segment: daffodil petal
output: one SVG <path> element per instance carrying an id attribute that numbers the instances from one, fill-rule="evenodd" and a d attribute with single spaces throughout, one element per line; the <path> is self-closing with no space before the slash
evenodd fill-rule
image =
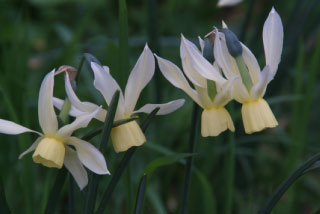
<path id="1" fill-rule="evenodd" d="M 91 64 L 92 69 L 94 73 L 94 85 L 96 89 L 100 91 L 107 103 L 107 105 L 109 105 L 115 92 L 118 90 L 120 91 L 119 103 L 117 109 L 116 115 L 116 119 L 118 116 L 117 115 L 123 115 L 125 111 L 124 106 L 124 100 L 122 92 L 118 84 L 111 75 L 108 67 L 106 66 L 101 67 L 101 66 L 93 62 Z"/>
<path id="2" fill-rule="evenodd" d="M 15 135 L 27 132 L 32 132 L 36 133 L 40 135 L 42 135 L 41 133 L 37 132 L 22 126 L 11 121 L 0 119 L 0 133 L 6 134 Z"/>
<path id="3" fill-rule="evenodd" d="M 233 79 L 235 75 L 236 76 L 239 76 L 239 73 L 237 65 L 235 61 L 228 51 L 225 40 L 225 37 L 223 33 L 217 33 L 216 35 L 214 49 L 214 56 L 216 61 L 215 61 L 222 69 L 224 74 L 227 78 L 228 79 Z"/>
<path id="4" fill-rule="evenodd" d="M 66 154 L 64 160 L 64 165 L 72 175 L 78 185 L 81 191 L 88 183 L 88 178 L 87 173 L 85 169 L 79 159 L 76 152 L 72 149 L 68 147 L 66 147 Z"/>
<path id="5" fill-rule="evenodd" d="M 269 15 L 264 24 L 263 31 L 263 41 L 266 59 L 266 65 L 269 65 L 272 72 L 275 75 L 276 72 L 281 59 L 281 55 L 283 46 L 283 27 L 281 19 L 279 15 L 273 7 L 271 11 L 270 11 Z"/>
<path id="6" fill-rule="evenodd" d="M 173 63 L 168 60 L 167 60 L 156 55 L 155 55 L 158 61 L 158 63 L 160 70 L 165 77 L 170 83 L 176 87 L 181 89 L 197 103 L 201 106 L 203 106 L 202 105 L 199 100 L 197 92 L 193 89 L 191 88 L 188 82 L 184 76 L 181 70 Z"/>
<path id="7" fill-rule="evenodd" d="M 236 78 L 233 84 L 232 97 L 234 99 L 238 102 L 241 103 L 243 103 L 247 101 L 252 99 L 249 94 L 246 88 L 241 79 L 242 78 Z"/>
<path id="8" fill-rule="evenodd" d="M 194 44 L 185 38 L 184 38 L 182 34 L 180 49 L 181 58 L 184 70 L 184 71 L 188 77 L 194 84 L 205 88 L 206 86 L 206 79 L 209 79 L 218 82 L 224 82 L 225 80 L 220 74 L 218 71 L 216 71 L 212 64 L 205 59 L 202 55 L 202 54 Z"/>
<path id="9" fill-rule="evenodd" d="M 198 37 L 198 38 L 201 50 L 201 53 L 203 53 L 204 48 L 205 44 L 204 40 L 199 36 Z"/>
<path id="10" fill-rule="evenodd" d="M 37 139 L 27 150 L 20 154 L 18 158 L 20 159 L 25 155 L 35 150 L 38 145 L 43 138 L 42 136 L 38 138 Z"/>
<path id="11" fill-rule="evenodd" d="M 72 105 L 69 111 L 69 115 L 73 117 L 77 117 L 85 113 L 85 112 L 79 110 Z M 63 106 L 64 102 L 64 100 L 54 97 L 53 98 L 53 104 L 57 109 L 61 110 Z"/>
<path id="12" fill-rule="evenodd" d="M 150 81 L 152 78 L 154 74 L 155 66 L 155 62 L 154 57 L 151 51 L 146 44 L 145 47 L 136 64 L 132 70 L 129 76 L 125 91 L 125 100 L 126 114 L 130 115 L 133 111 L 137 102 L 138 99 L 141 92 L 144 88 Z"/>
<path id="13" fill-rule="evenodd" d="M 218 106 L 221 107 L 226 105 L 232 98 L 232 92 L 233 86 L 235 79 L 230 79 L 232 80 L 229 80 L 225 83 L 220 86 L 217 94 L 214 100 L 214 105 L 218 107 Z"/>
<path id="14" fill-rule="evenodd" d="M 156 115 L 165 115 L 170 113 L 176 110 L 182 106 L 184 104 L 185 100 L 183 99 L 180 99 L 173 101 L 163 104 L 147 104 L 142 107 L 138 110 L 133 113 L 139 113 L 141 112 L 149 114 L 150 113 L 156 108 L 158 107 L 160 108 Z"/>
<path id="15" fill-rule="evenodd" d="M 216 5 L 219 7 L 233 6 L 241 2 L 243 0 L 219 0 L 218 4 Z"/>
<path id="16" fill-rule="evenodd" d="M 246 65 L 249 71 L 250 75 L 251 78 L 254 84 L 258 82 L 259 80 L 260 67 L 255 57 L 252 53 L 245 45 L 241 43 L 242 49 L 243 51 L 242 55 Z"/>
<path id="17" fill-rule="evenodd" d="M 54 110 L 52 98 L 53 97 L 54 77 L 54 73 L 55 71 L 53 70 L 45 76 L 44 80 L 43 80 L 40 88 L 38 104 L 38 113 L 40 126 L 44 134 L 53 135 L 54 135 L 58 128 L 58 123 L 55 111 Z"/>
<path id="18" fill-rule="evenodd" d="M 91 144 L 78 138 L 72 137 L 70 137 L 66 143 L 72 145 L 76 148 L 77 154 L 81 162 L 89 169 L 93 172 L 97 174 L 110 174 L 107 168 L 106 162 L 104 157 L 100 151 L 98 150 Z"/>
<path id="19" fill-rule="evenodd" d="M 267 86 L 271 80 L 272 80 L 274 76 L 269 66 L 265 66 L 265 67 L 261 73 L 260 72 L 259 82 L 253 86 L 250 92 L 250 94 L 253 99 L 257 99 L 263 97 L 265 93 Z"/>
<path id="20" fill-rule="evenodd" d="M 195 86 L 196 92 L 197 90 L 198 97 L 204 108 L 205 107 L 212 106 L 213 104 L 213 103 L 208 94 L 208 90 L 207 88 L 203 88 L 201 87 Z"/>
<path id="21" fill-rule="evenodd" d="M 71 136 L 74 131 L 80 128 L 82 128 L 87 127 L 89 123 L 101 109 L 101 107 L 99 107 L 93 112 L 89 114 L 84 114 L 78 117 L 70 124 L 64 126 L 57 131 L 56 136 L 63 138 L 66 138 Z"/>
<path id="22" fill-rule="evenodd" d="M 99 106 L 93 103 L 87 102 L 81 102 L 75 93 L 70 83 L 68 75 L 66 75 L 65 82 L 65 84 L 66 92 L 70 101 L 75 108 L 83 112 L 90 113 L 94 112 Z M 106 116 L 107 111 L 103 109 L 101 109 L 95 116 L 95 118 L 101 121 L 104 121 Z M 71 112 L 68 113 L 71 115 Z M 72 109 L 71 107 L 70 112 Z M 80 113 L 79 115 L 81 115 Z"/>

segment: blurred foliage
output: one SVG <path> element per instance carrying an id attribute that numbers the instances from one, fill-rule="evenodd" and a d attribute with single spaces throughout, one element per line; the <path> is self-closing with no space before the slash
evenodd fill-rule
<path id="1" fill-rule="evenodd" d="M 240 113 L 240 105 L 235 104 L 235 173 L 234 205 L 231 213 L 257 213 L 275 188 L 305 159 L 320 150 L 319 94 L 319 58 L 314 57 L 316 48 L 320 46 L 319 33 L 320 5 L 318 0 L 245 0 L 237 6 L 228 8 L 217 8 L 215 0 L 136 0 L 127 2 L 130 70 L 148 40 L 151 49 L 159 55 L 172 61 L 181 66 L 179 53 L 180 33 L 197 43 L 197 35 L 203 36 L 215 26 L 221 27 L 221 19 L 225 21 L 228 25 L 254 53 L 262 67 L 264 63 L 262 36 L 263 24 L 273 5 L 282 18 L 285 32 L 284 49 L 277 75 L 268 88 L 266 98 L 272 102 L 271 107 L 279 122 L 279 127 L 251 135 L 244 134 Z M 1 99 L 0 112 L 1 118 L 11 120 L 39 131 L 37 115 L 37 98 L 41 80 L 47 72 L 62 65 L 78 66 L 83 53 L 89 52 L 94 55 L 104 64 L 109 65 L 111 73 L 116 79 L 123 78 L 127 79 L 129 72 L 122 78 L 117 66 L 119 26 L 118 13 L 118 1 L 89 0 L 0 0 L 0 7 L 0 95 Z M 148 143 L 138 149 L 130 164 L 130 176 L 123 176 L 113 195 L 111 202 L 107 207 L 108 213 L 129 213 L 127 179 L 130 178 L 130 187 L 135 193 L 138 189 L 139 179 L 146 166 L 153 160 L 164 155 L 188 152 L 188 140 L 191 115 L 192 102 L 183 92 L 173 87 L 160 75 L 156 74 L 154 80 L 143 92 L 138 107 L 144 103 L 165 102 L 179 98 L 187 98 L 184 107 L 169 115 L 158 117 L 147 132 Z M 36 137 L 32 134 L 24 134 L 19 137 L 0 135 L 0 174 L 7 203 L 13 213 L 43 213 L 58 170 L 46 168 L 33 163 L 30 154 L 18 161 L 18 155 L 32 144 Z M 223 173 L 228 133 L 215 138 L 199 138 L 198 145 L 189 203 L 189 213 L 222 213 L 225 193 L 224 184 L 225 178 Z M 144 213 L 177 213 L 179 207 L 184 169 L 182 160 L 181 163 L 163 167 L 156 171 L 148 184 L 144 206 Z M 315 213 L 319 211 L 320 185 L 320 174 L 315 170 L 302 178 L 294 187 L 294 191 L 284 195 L 273 213 Z M 82 74 L 78 93 L 82 100 L 94 101 L 103 105 L 101 95 L 93 88 L 91 76 L 86 67 Z M 68 186 L 64 185 L 55 213 L 68 213 Z M 109 145 L 107 151 L 107 161 L 110 172 L 114 172 L 123 154 L 116 154 Z M 65 98 L 63 79 L 62 75 L 56 78 L 55 96 Z M 84 201 L 78 187 L 75 186 L 76 214 L 83 211 Z M 100 186 L 99 199 L 110 180 L 110 176 L 105 176 Z M 99 127 L 99 122 L 95 121 L 90 125 Z M 92 142 L 100 141 L 98 136 Z"/>

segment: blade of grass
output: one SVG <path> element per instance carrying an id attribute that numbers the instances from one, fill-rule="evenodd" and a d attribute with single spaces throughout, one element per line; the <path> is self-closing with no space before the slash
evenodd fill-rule
<path id="1" fill-rule="evenodd" d="M 58 171 L 56 178 L 56 179 L 50 193 L 45 211 L 45 214 L 50 214 L 55 213 L 55 209 L 58 202 L 58 199 L 61 191 L 65 182 L 65 178 L 67 174 L 67 170 L 64 168 L 62 168 L 62 169 Z"/>
<path id="2" fill-rule="evenodd" d="M 102 132 L 101 140 L 99 145 L 99 149 L 103 154 L 106 149 L 107 143 L 109 140 L 114 119 L 116 112 L 117 107 L 120 93 L 120 91 L 116 91 L 112 98 L 111 102 L 109 106 L 107 115 L 104 124 Z M 90 214 L 94 212 L 94 207 L 96 200 L 97 191 L 99 183 L 99 175 L 93 174 L 91 174 L 91 178 L 88 187 L 88 191 L 86 196 L 85 211 L 86 214 Z"/>
<path id="3" fill-rule="evenodd" d="M 141 212 L 143 205 L 144 197 L 146 188 L 147 180 L 147 174 L 144 174 L 141 179 L 140 182 L 137 194 L 137 198 L 135 206 L 135 214 L 141 214 Z"/>
<path id="4" fill-rule="evenodd" d="M 0 213 L 7 214 L 11 213 L 8 205 L 6 199 L 5 193 L 4 186 L 2 182 L 2 178 L 0 178 Z"/>
<path id="5" fill-rule="evenodd" d="M 122 174 L 128 163 L 135 151 L 136 151 L 137 147 L 131 147 L 125 154 L 122 159 L 111 180 L 106 190 L 103 195 L 103 197 L 99 205 L 97 212 L 98 214 L 102 214 L 104 211 L 106 207 L 107 203 L 110 198 L 112 193 L 116 186 Z M 145 132 L 149 125 L 152 120 L 160 108 L 157 108 L 152 111 L 144 121 L 141 126 L 142 131 Z"/>
<path id="6" fill-rule="evenodd" d="M 280 185 L 273 193 L 264 206 L 259 212 L 259 214 L 266 214 L 270 213 L 282 196 L 297 179 L 304 174 L 309 168 L 313 166 L 314 163 L 320 159 L 320 153 L 317 154 L 313 156 L 303 164 L 286 179 Z"/>
<path id="7" fill-rule="evenodd" d="M 234 133 L 229 131 L 228 136 L 228 141 L 227 148 L 228 146 L 225 156 L 225 177 L 225 194 L 224 213 L 226 214 L 230 214 L 232 213 L 233 203 L 234 183 L 235 153 L 235 144 Z M 234 109 L 233 103 L 228 104 L 230 105 L 229 111 L 231 115 L 233 115 Z"/>
<path id="8" fill-rule="evenodd" d="M 128 28 L 127 11 L 126 0 L 119 0 L 119 48 L 118 65 L 118 69 L 119 69 L 117 73 L 120 75 L 118 79 L 119 80 L 118 82 L 120 86 L 120 88 L 124 88 L 126 79 L 126 74 L 128 73 L 129 69 L 129 54 L 128 33 Z"/>
<path id="9" fill-rule="evenodd" d="M 193 155 L 187 159 L 187 163 L 186 165 L 184 179 L 182 196 L 181 207 L 181 212 L 182 214 L 186 214 L 187 212 L 187 207 L 189 195 L 191 181 L 192 175 L 192 171 L 194 159 Z M 199 130 L 200 116 L 200 107 L 195 103 L 194 102 L 193 108 L 191 124 L 190 133 L 189 143 L 190 147 L 189 149 L 190 153 L 195 153 L 196 149 L 197 139 Z"/>

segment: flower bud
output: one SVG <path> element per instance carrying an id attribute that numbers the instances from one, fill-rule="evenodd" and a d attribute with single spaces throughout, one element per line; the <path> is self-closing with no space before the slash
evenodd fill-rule
<path id="1" fill-rule="evenodd" d="M 224 33 L 226 41 L 226 44 L 229 52 L 231 56 L 233 56 L 235 58 L 242 55 L 242 48 L 239 39 L 237 37 L 231 30 L 227 29 L 222 29 L 221 32 Z"/>

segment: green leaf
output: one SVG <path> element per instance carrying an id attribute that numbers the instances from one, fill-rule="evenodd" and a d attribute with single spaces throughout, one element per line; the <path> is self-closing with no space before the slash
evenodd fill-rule
<path id="1" fill-rule="evenodd" d="M 148 175 L 148 180 L 147 178 L 148 182 L 150 178 L 154 171 L 158 168 L 163 166 L 170 165 L 182 159 L 193 156 L 198 155 L 195 153 L 179 153 L 177 154 L 167 155 L 156 159 L 149 163 L 145 169 L 143 173 Z"/>
<path id="2" fill-rule="evenodd" d="M 217 213 L 216 208 L 216 200 L 211 187 L 210 183 L 207 178 L 199 169 L 195 168 L 195 172 L 196 176 L 197 177 L 202 188 L 202 192 L 203 196 L 202 198 L 204 205 L 203 210 L 204 212 L 202 213 L 208 213 L 213 214 Z"/>
<path id="3" fill-rule="evenodd" d="M 10 210 L 6 200 L 4 188 L 4 186 L 2 182 L 2 180 L 0 180 L 0 213 L 6 214 L 11 212 L 10 211 Z"/>

